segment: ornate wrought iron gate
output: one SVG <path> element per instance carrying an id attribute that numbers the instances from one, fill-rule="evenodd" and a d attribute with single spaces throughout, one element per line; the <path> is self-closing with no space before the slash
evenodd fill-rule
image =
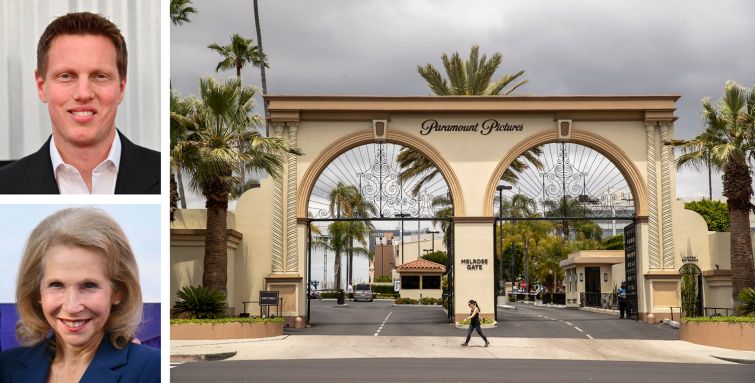
<path id="1" fill-rule="evenodd" d="M 638 319 L 637 284 L 636 241 L 636 226 L 635 221 L 624 227 L 625 257 L 625 269 L 626 291 L 626 302 L 627 316 L 636 320 Z"/>

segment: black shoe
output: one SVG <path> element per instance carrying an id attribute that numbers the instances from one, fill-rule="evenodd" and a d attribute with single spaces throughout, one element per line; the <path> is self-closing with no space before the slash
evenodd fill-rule
<path id="1" fill-rule="evenodd" d="M 486 342 L 484 346 L 485 347 L 487 348 L 489 346 L 489 342 Z"/>
<path id="2" fill-rule="evenodd" d="M 469 345 L 466 343 L 462 343 L 461 345 L 462 347 L 466 347 Z"/>

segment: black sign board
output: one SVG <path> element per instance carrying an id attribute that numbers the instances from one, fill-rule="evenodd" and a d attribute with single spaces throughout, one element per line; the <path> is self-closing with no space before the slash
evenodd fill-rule
<path id="1" fill-rule="evenodd" d="M 279 299 L 278 291 L 260 291 L 259 306 L 277 306 Z"/>

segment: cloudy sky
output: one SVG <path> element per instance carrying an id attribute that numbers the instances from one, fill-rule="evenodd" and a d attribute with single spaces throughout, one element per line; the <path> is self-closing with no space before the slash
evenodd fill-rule
<path id="1" fill-rule="evenodd" d="M 721 1 L 698 0 L 676 1 L 558 1 L 342 0 L 259 0 L 264 51 L 269 56 L 268 91 L 273 94 L 424 95 L 431 93 L 416 71 L 416 66 L 430 63 L 440 67 L 440 53 L 457 51 L 466 57 L 472 44 L 479 44 L 483 53 L 501 52 L 505 58 L 499 74 L 524 70 L 529 81 L 520 93 L 539 95 L 584 94 L 678 94 L 682 97 L 677 104 L 676 137 L 689 138 L 701 131 L 700 101 L 704 96 L 718 100 L 726 80 L 734 80 L 748 87 L 755 84 L 755 51 L 751 47 L 751 36 L 755 36 L 755 2 L 745 0 Z M 227 44 L 233 32 L 256 40 L 251 0 L 193 0 L 199 13 L 192 16 L 192 23 L 171 27 L 171 79 L 173 87 L 183 95 L 197 94 L 199 76 L 212 75 L 222 79 L 234 76 L 233 72 L 213 73 L 220 56 L 205 47 L 212 43 Z M 707 195 L 706 176 L 683 171 L 677 178 L 677 196 L 686 200 Z M 255 67 L 243 71 L 244 82 L 259 85 L 259 73 Z M 720 177 L 714 177 L 714 194 L 721 196 Z M 201 207 L 203 203 L 195 201 L 193 207 Z"/>

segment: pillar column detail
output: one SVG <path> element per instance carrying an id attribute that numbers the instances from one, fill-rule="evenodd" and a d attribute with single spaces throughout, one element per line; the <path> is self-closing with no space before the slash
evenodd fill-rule
<path id="1" fill-rule="evenodd" d="M 272 273 L 284 271 L 283 248 L 284 244 L 283 239 L 283 210 L 282 187 L 282 181 L 281 177 L 274 178 L 273 205 L 272 232 Z M 273 137 L 282 137 L 283 127 L 282 123 L 273 123 Z"/>
<path id="2" fill-rule="evenodd" d="M 670 139 L 671 122 L 666 122 L 661 124 L 661 144 L 660 148 L 661 154 L 661 218 L 662 239 L 663 245 L 663 269 L 675 269 L 672 223 L 672 190 L 670 169 L 673 165 L 673 155 L 671 147 L 662 144 Z"/>
<path id="3" fill-rule="evenodd" d="M 661 269 L 661 262 L 658 218 L 658 202 L 656 176 L 656 122 L 646 122 L 646 146 L 648 205 L 648 241 L 649 269 Z"/>
<path id="4" fill-rule="evenodd" d="M 291 154 L 286 154 L 287 162 L 286 211 L 286 233 L 287 241 L 285 270 L 288 272 L 298 272 L 298 253 L 297 230 L 296 214 L 297 174 L 297 159 L 295 155 Z M 297 138 L 298 122 L 287 122 L 289 146 L 293 148 L 297 148 Z"/>

